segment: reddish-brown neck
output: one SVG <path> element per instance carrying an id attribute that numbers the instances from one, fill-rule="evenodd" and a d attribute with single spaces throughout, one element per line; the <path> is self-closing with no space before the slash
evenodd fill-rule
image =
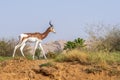
<path id="1" fill-rule="evenodd" d="M 42 32 L 42 40 L 47 37 L 50 31 L 49 30 L 48 28 L 43 34 Z"/>

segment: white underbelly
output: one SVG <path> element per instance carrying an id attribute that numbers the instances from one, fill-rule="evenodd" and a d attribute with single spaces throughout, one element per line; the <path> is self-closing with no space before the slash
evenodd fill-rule
<path id="1" fill-rule="evenodd" d="M 32 42 L 41 41 L 39 42 L 43 41 L 37 38 L 31 37 L 27 39 L 27 41 Z"/>

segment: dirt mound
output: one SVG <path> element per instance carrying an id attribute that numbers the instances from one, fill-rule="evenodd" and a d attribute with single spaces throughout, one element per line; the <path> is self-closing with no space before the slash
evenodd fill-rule
<path id="1" fill-rule="evenodd" d="M 38 60 L 33 61 L 35 60 L 29 60 L 21 58 L 17 58 L 17 59 L 6 61 L 0 63 L 0 80 L 39 80 L 39 79 L 43 80 L 41 76 L 42 75 L 36 74 L 35 73 L 33 70 L 34 69 L 39 69 L 39 64 L 42 64 L 46 61 Z"/>
<path id="2" fill-rule="evenodd" d="M 98 66 L 84 65 L 82 65 L 76 62 L 69 62 L 59 63 L 48 60 L 29 60 L 22 58 L 16 58 L 16 59 L 0 62 L 0 80 L 107 80 L 119 80 L 120 78 L 120 65 L 115 66 L 108 69 L 103 69 Z M 109 70 L 110 69 L 112 70 Z"/>

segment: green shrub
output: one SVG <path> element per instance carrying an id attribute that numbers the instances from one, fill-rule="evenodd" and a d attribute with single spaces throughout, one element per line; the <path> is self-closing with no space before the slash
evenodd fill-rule
<path id="1" fill-rule="evenodd" d="M 89 37 L 89 41 L 88 42 L 90 43 L 89 48 L 92 52 L 93 51 L 99 52 L 97 51 L 109 52 L 120 51 L 120 30 L 119 25 L 108 25 L 100 24 L 102 25 L 98 24 L 100 25 L 94 25 L 90 26 L 90 28 L 88 31 L 90 31 L 88 33 Z M 91 30 L 91 26 L 92 28 Z"/>
<path id="2" fill-rule="evenodd" d="M 108 48 L 106 49 L 110 52 L 116 51 L 120 51 L 120 29 L 116 28 L 113 28 L 106 36 L 104 40 L 102 41 L 106 44 L 104 44 L 105 48 Z"/>
<path id="3" fill-rule="evenodd" d="M 6 39 L 1 39 L 0 42 L 0 56 L 12 56 L 14 48 L 18 42 L 14 39 L 8 39 L 10 40 Z M 29 49 L 27 45 L 24 50 L 24 53 L 29 53 Z M 20 50 L 17 50 L 15 55 L 21 55 L 21 54 Z"/>
<path id="4" fill-rule="evenodd" d="M 41 55 L 40 57 L 41 54 L 42 56 L 41 51 L 38 47 L 35 52 L 35 57 L 38 59 L 40 59 Z"/>
<path id="5" fill-rule="evenodd" d="M 84 43 L 86 41 L 80 38 L 78 38 L 73 41 L 69 41 L 65 44 L 64 49 L 64 50 L 68 49 L 71 50 L 77 48 L 81 48 L 85 46 Z"/>
<path id="6" fill-rule="evenodd" d="M 12 40 L 7 40 L 3 39 L 1 40 L 0 41 L 0 56 L 10 56 L 13 50 L 14 45 L 13 41 L 14 42 L 13 38 Z"/>

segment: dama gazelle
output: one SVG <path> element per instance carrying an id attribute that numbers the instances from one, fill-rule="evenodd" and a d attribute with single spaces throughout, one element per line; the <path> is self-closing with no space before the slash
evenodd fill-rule
<path id="1" fill-rule="evenodd" d="M 35 52 L 38 46 L 40 47 L 43 55 L 46 60 L 47 58 L 44 51 L 42 46 L 41 43 L 43 39 L 47 37 L 50 32 L 56 33 L 55 32 L 53 25 L 52 25 L 50 21 L 49 24 L 50 25 L 45 32 L 41 33 L 37 32 L 33 33 L 26 33 L 20 34 L 19 39 L 19 41 L 17 45 L 15 46 L 13 54 L 13 58 L 15 55 L 16 49 L 20 47 L 20 49 L 22 56 L 24 56 L 25 58 L 23 51 L 23 50 L 25 46 L 27 41 L 31 42 L 35 42 L 34 53 L 33 54 L 33 58 L 34 60 Z"/>

